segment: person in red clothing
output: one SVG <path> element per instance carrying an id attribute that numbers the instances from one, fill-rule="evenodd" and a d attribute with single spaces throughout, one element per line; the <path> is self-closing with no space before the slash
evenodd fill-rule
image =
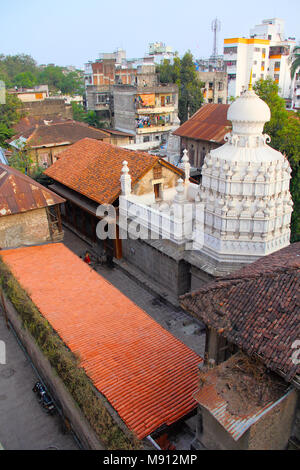
<path id="1" fill-rule="evenodd" d="M 89 254 L 87 251 L 83 260 L 85 261 L 83 262 L 87 262 L 85 263 L 89 264 L 91 263 L 91 259 Z"/>

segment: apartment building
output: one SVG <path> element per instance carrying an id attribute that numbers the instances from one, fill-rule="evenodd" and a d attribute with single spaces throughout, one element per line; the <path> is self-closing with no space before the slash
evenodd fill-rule
<path id="1" fill-rule="evenodd" d="M 115 129 L 134 135 L 134 144 L 130 144 L 127 148 L 142 150 L 157 148 L 167 143 L 170 134 L 174 127 L 178 122 L 178 87 L 174 84 L 159 84 L 155 74 L 149 74 L 149 80 L 146 80 L 146 74 L 140 74 L 144 77 L 135 85 L 115 85 L 113 89 L 114 113 L 114 125 Z"/>
<path id="2" fill-rule="evenodd" d="M 284 39 L 284 20 L 277 18 L 263 20 L 261 24 L 256 26 L 250 30 L 250 38 L 238 37 L 224 39 L 224 58 L 227 69 L 228 79 L 228 97 L 236 97 L 246 90 L 249 82 L 251 68 L 253 73 L 253 83 L 261 78 L 264 79 L 270 77 L 278 83 L 280 90 L 280 95 L 285 99 L 287 108 L 292 108 L 293 89 L 292 82 L 290 75 L 290 55 L 296 44 L 295 38 Z"/>
<path id="3" fill-rule="evenodd" d="M 202 90 L 203 93 L 204 103 L 225 104 L 227 103 L 227 73 L 224 71 L 197 71 L 197 75 L 199 80 L 205 84 Z"/>

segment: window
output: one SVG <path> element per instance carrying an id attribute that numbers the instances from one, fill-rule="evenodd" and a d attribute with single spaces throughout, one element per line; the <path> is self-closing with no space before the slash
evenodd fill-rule
<path id="1" fill-rule="evenodd" d="M 154 189 L 155 199 L 159 199 L 160 197 L 160 190 L 161 184 L 154 184 Z"/>
<path id="2" fill-rule="evenodd" d="M 260 52 L 261 50 L 261 49 L 257 47 L 255 48 L 254 49 L 255 52 Z"/>
<path id="3" fill-rule="evenodd" d="M 237 53 L 237 47 L 224 47 L 224 54 L 230 54 Z"/>
<path id="4" fill-rule="evenodd" d="M 272 35 L 268 35 L 268 40 L 272 40 Z"/>
<path id="5" fill-rule="evenodd" d="M 262 48 L 262 54 L 266 54 L 266 49 L 264 48 Z"/>
<path id="6" fill-rule="evenodd" d="M 219 91 L 223 91 L 224 87 L 224 84 L 221 82 L 219 82 L 218 85 L 218 89 Z"/>
<path id="7" fill-rule="evenodd" d="M 209 82 L 209 89 L 212 90 L 213 88 L 213 82 Z"/>
<path id="8" fill-rule="evenodd" d="M 212 103 L 214 101 L 212 99 L 208 99 L 208 103 Z"/>
<path id="9" fill-rule="evenodd" d="M 280 69 L 280 61 L 276 61 L 274 65 L 275 69 Z"/>
<path id="10" fill-rule="evenodd" d="M 218 104 L 222 104 L 223 101 L 222 98 L 218 98 Z"/>
<path id="11" fill-rule="evenodd" d="M 262 61 L 261 66 L 264 67 L 265 65 L 265 61 Z"/>
<path id="12" fill-rule="evenodd" d="M 150 141 L 150 137 L 148 136 L 144 136 L 143 138 L 143 142 L 149 142 Z"/>
<path id="13" fill-rule="evenodd" d="M 252 74 L 252 77 L 255 78 L 256 78 L 256 74 Z"/>

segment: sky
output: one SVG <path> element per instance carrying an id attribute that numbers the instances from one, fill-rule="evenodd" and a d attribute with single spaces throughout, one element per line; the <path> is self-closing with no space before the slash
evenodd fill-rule
<path id="1" fill-rule="evenodd" d="M 213 34 L 210 23 L 217 17 L 221 23 L 221 29 L 218 35 L 218 53 L 222 54 L 224 38 L 237 37 L 249 37 L 249 30 L 264 19 L 277 17 L 285 20 L 285 37 L 294 37 L 300 41 L 300 28 L 299 24 L 300 0 L 250 0 L 246 1 L 228 0 L 145 0 L 141 1 L 133 0 L 50 0 L 46 1 L 36 0 L 0 0 L 0 16 L 1 20 L 0 35 L 0 53 L 7 55 L 21 53 L 29 54 L 40 64 L 74 65 L 81 68 L 90 60 L 95 60 L 100 52 L 112 52 L 119 48 L 125 49 L 128 58 L 135 57 L 143 57 L 148 50 L 148 43 L 160 41 L 170 46 L 181 55 L 190 49 L 195 58 L 208 57 L 213 53 Z"/>

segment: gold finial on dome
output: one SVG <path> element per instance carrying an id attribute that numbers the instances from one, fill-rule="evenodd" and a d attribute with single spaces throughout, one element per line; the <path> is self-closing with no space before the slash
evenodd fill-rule
<path id="1" fill-rule="evenodd" d="M 249 91 L 253 90 L 252 83 L 252 69 L 251 67 L 250 78 L 248 88 Z"/>

